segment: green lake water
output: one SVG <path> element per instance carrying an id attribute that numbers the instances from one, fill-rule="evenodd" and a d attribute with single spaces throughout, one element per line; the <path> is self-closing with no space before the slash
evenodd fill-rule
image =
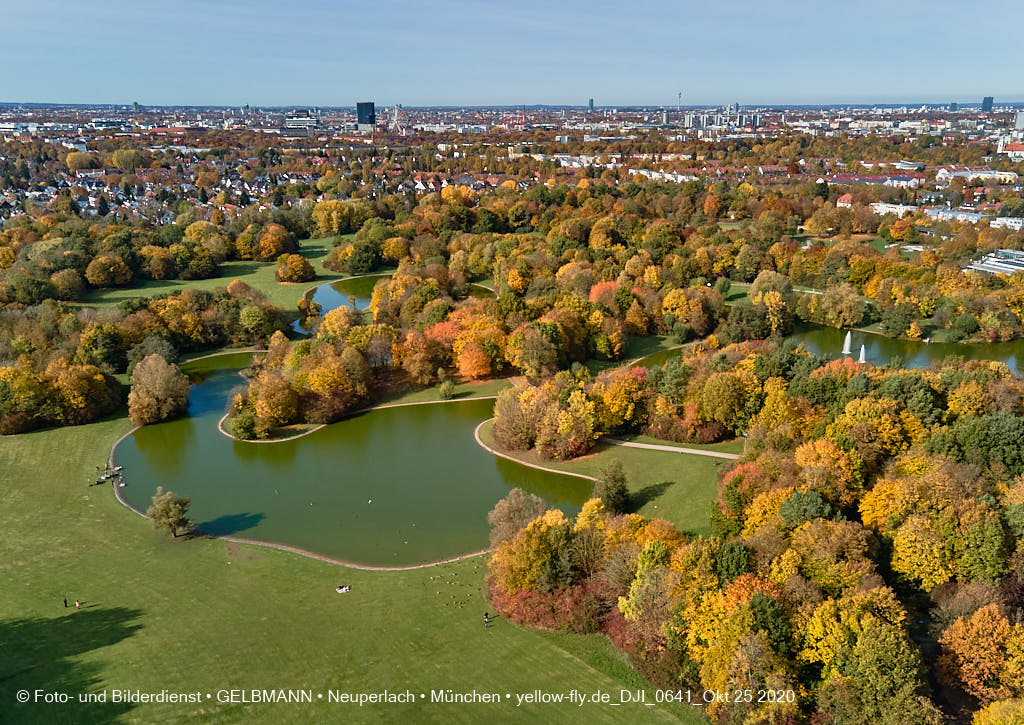
<path id="1" fill-rule="evenodd" d="M 365 310 L 369 308 L 374 287 L 381 279 L 391 276 L 391 272 L 383 274 L 345 279 L 316 287 L 312 292 L 312 300 L 320 306 L 322 315 L 341 306 L 354 306 L 356 310 Z M 480 285 L 470 284 L 467 289 L 468 296 L 476 298 L 494 298 L 494 292 Z M 309 334 L 313 329 L 302 325 L 301 321 L 297 320 L 292 325 L 293 330 L 301 335 Z"/>
<path id="2" fill-rule="evenodd" d="M 116 452 L 116 464 L 124 467 L 126 486 L 121 490 L 129 504 L 145 511 L 157 486 L 192 498 L 190 515 L 203 531 L 292 545 L 338 559 L 373 565 L 407 565 L 436 560 L 486 548 L 488 540 L 487 512 L 515 486 L 536 494 L 572 515 L 590 495 L 590 481 L 537 470 L 493 456 L 475 443 L 473 431 L 481 421 L 492 416 L 493 399 L 375 410 L 332 424 L 312 434 L 290 441 L 268 444 L 238 442 L 221 434 L 216 427 L 231 395 L 245 384 L 236 372 L 250 361 L 249 354 L 216 357 L 187 365 L 186 371 L 203 379 L 191 389 L 188 417 L 142 428 L 122 442 Z"/>
<path id="3" fill-rule="evenodd" d="M 386 274 L 346 279 L 318 286 L 312 292 L 312 300 L 320 306 L 322 315 L 341 306 L 349 306 L 353 303 L 357 310 L 368 310 L 372 297 L 373 289 L 377 282 L 391 275 Z M 299 319 L 292 323 L 292 329 L 299 334 L 309 334 L 313 329 L 303 326 Z"/>
<path id="4" fill-rule="evenodd" d="M 859 360 L 861 345 L 865 347 L 865 360 L 879 366 L 898 359 L 905 368 L 920 368 L 939 363 L 948 356 L 960 356 L 967 360 L 993 360 L 1006 363 L 1014 374 L 1019 374 L 1024 368 L 1024 340 L 992 343 L 929 343 L 891 338 L 871 333 L 851 331 L 851 358 Z M 841 357 L 846 330 L 828 327 L 811 327 L 787 336 L 786 340 L 803 345 L 810 353 L 835 358 Z M 639 360 L 637 364 L 646 367 L 659 366 L 683 353 L 682 348 L 654 353 Z"/>
<path id="5" fill-rule="evenodd" d="M 1017 375 L 1024 367 L 1024 340 L 992 343 L 926 343 L 922 341 L 901 340 L 863 332 L 851 331 L 851 358 L 859 360 L 861 345 L 865 346 L 865 360 L 876 365 L 885 365 L 894 360 L 899 360 L 906 368 L 922 368 L 940 362 L 948 356 L 960 356 L 967 360 L 992 360 L 1004 362 Z M 797 332 L 786 339 L 802 343 L 809 352 L 836 357 L 841 356 L 846 330 L 828 327 L 815 327 Z"/>
<path id="6" fill-rule="evenodd" d="M 363 310 L 369 307 L 374 287 L 381 280 L 391 275 L 385 274 L 345 279 L 329 284 L 325 284 L 316 288 L 313 293 L 313 301 L 319 304 L 324 313 L 343 305 L 349 306 L 351 297 L 355 298 L 354 302 L 356 309 Z"/>

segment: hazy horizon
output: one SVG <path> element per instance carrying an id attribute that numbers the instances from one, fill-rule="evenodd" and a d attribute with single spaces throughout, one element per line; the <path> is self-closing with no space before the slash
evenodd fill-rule
<path id="1" fill-rule="evenodd" d="M 6 76 L 2 99 L 11 103 L 203 106 L 350 106 L 358 99 L 417 107 L 476 107 L 584 104 L 592 97 L 599 107 L 673 107 L 681 90 L 684 105 L 836 105 L 977 103 L 990 94 L 999 102 L 1024 102 L 1014 64 L 1003 59 L 1016 45 L 1016 29 L 1024 18 L 1024 6 L 978 0 L 964 19 L 962 4 L 947 0 L 892 5 L 882 0 L 824 5 L 806 0 L 773 5 L 747 0 L 721 6 L 651 0 L 637 2 L 626 11 L 610 2 L 549 4 L 532 0 L 496 8 L 464 0 L 442 0 L 428 6 L 400 0 L 382 6 L 369 3 L 344 7 L 320 0 L 289 9 L 267 0 L 183 0 L 172 7 L 113 0 L 102 7 L 59 0 L 38 0 L 9 6 L 4 20 L 11 31 L 0 48 L 0 64 L 22 71 Z M 949 63 L 951 55 L 972 62 Z"/>
<path id="2" fill-rule="evenodd" d="M 896 107 L 918 108 L 922 106 L 936 107 L 939 111 L 951 102 L 957 103 L 961 110 L 981 105 L 981 99 L 962 100 L 951 98 L 947 100 L 873 101 L 796 102 L 792 103 L 778 102 L 751 104 L 740 103 L 740 109 L 762 108 L 767 109 L 824 109 Z M 136 102 L 144 109 L 237 109 L 247 104 L 211 103 L 144 103 L 136 101 L 96 101 L 92 102 L 0 100 L 0 107 L 25 107 L 120 108 L 129 107 Z M 587 109 L 587 103 L 510 103 L 468 104 L 403 104 L 403 110 L 446 110 L 469 109 L 517 111 L 521 109 Z M 251 109 L 285 110 L 291 109 L 354 110 L 356 102 L 373 101 L 379 109 L 395 105 L 371 98 L 354 98 L 350 104 L 297 103 L 285 104 L 248 104 Z M 594 110 L 676 110 L 675 104 L 598 104 L 595 99 Z M 1024 107 L 1024 99 L 1001 98 L 994 95 L 994 107 Z M 681 107 L 683 111 L 710 110 L 721 108 L 729 103 L 707 104 L 685 104 Z"/>

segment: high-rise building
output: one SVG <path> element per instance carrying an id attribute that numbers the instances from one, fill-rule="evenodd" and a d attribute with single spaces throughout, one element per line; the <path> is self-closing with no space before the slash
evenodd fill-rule
<path id="1" fill-rule="evenodd" d="M 957 102 L 950 102 L 948 106 L 948 111 L 951 112 L 957 112 L 959 107 Z"/>
<path id="2" fill-rule="evenodd" d="M 590 113 L 594 113 L 594 99 L 590 97 L 588 104 L 588 109 Z"/>
<path id="3" fill-rule="evenodd" d="M 990 97 L 984 97 L 982 101 L 981 111 L 984 113 L 991 113 L 993 109 L 994 101 L 994 97 L 988 96 Z"/>
<path id="4" fill-rule="evenodd" d="M 359 131 L 373 133 L 376 123 L 375 104 L 372 102 L 359 102 L 356 104 L 357 118 L 357 127 Z"/>
<path id="5" fill-rule="evenodd" d="M 1020 131 L 1024 131 L 1024 111 L 1016 111 L 1014 119 L 1014 129 Z"/>

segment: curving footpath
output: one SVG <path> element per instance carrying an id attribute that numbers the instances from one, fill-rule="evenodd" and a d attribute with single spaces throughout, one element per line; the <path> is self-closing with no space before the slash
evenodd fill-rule
<path id="1" fill-rule="evenodd" d="M 704 340 L 696 340 L 698 341 L 693 341 L 650 353 L 624 362 L 621 366 L 628 367 L 636 366 L 642 361 L 654 356 L 694 346 L 699 342 Z"/>
<path id="2" fill-rule="evenodd" d="M 346 418 L 352 417 L 356 415 L 381 409 L 463 402 L 478 400 L 496 399 L 498 395 L 484 395 L 472 397 L 445 400 L 427 401 L 419 401 L 400 403 L 388 403 L 362 408 L 351 412 L 344 417 Z M 229 417 L 230 413 L 226 413 L 218 420 L 217 429 L 221 434 L 239 443 L 277 443 L 291 441 L 311 434 L 325 427 L 330 424 L 319 424 L 312 428 L 292 436 L 265 440 L 257 439 L 238 439 L 223 429 L 223 423 Z"/>
<path id="3" fill-rule="evenodd" d="M 697 455 L 732 460 L 737 460 L 741 458 L 740 454 L 689 448 L 668 445 L 650 444 L 627 441 L 613 438 L 603 437 L 601 441 L 613 445 L 636 448 L 686 454 Z"/>
<path id="4" fill-rule="evenodd" d="M 254 354 L 265 354 L 267 350 L 249 346 L 244 348 L 230 349 L 207 354 L 185 360 L 179 360 L 177 364 L 181 367 L 186 366 L 194 362 L 220 356 L 248 353 Z"/>
<path id="5" fill-rule="evenodd" d="M 583 474 L 550 468 L 545 467 L 524 461 L 501 452 L 489 446 L 483 442 L 480 436 L 480 429 L 487 423 L 495 419 L 492 417 L 481 422 L 474 430 L 474 437 L 478 445 L 495 456 L 509 460 L 521 465 L 552 473 L 580 478 L 594 482 L 598 480 L 597 478 Z"/>

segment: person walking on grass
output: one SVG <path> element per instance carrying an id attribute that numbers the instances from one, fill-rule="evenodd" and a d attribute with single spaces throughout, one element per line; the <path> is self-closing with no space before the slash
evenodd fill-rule
<path id="1" fill-rule="evenodd" d="M 67 608 L 68 606 L 67 596 L 66 598 L 65 596 L 63 601 L 64 603 L 64 607 Z"/>
<path id="2" fill-rule="evenodd" d="M 484 629 L 488 628 L 489 624 L 489 616 L 488 612 L 485 612 L 484 617 Z"/>
<path id="3" fill-rule="evenodd" d="M 81 607 L 79 600 L 75 600 L 75 605 L 76 609 L 80 609 L 80 605 Z"/>

